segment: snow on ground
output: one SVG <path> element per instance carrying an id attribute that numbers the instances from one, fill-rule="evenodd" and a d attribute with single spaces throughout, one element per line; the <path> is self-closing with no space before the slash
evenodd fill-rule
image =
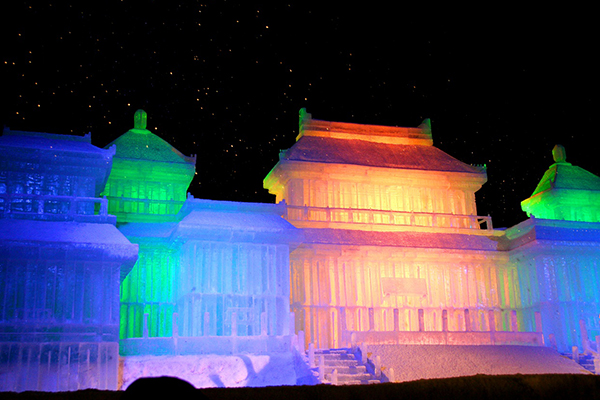
<path id="1" fill-rule="evenodd" d="M 521 346 L 397 345 L 368 345 L 367 353 L 370 359 L 380 356 L 384 375 L 389 376 L 389 367 L 394 369 L 394 382 L 401 382 L 428 379 L 470 376 L 479 374 L 492 375 L 533 374 L 590 374 L 582 367 L 549 347 Z M 120 387 L 122 391 L 136 379 L 141 377 L 174 376 L 186 380 L 197 388 L 236 387 L 254 387 L 308 384 L 316 383 L 309 368 L 297 354 L 289 353 L 279 353 L 268 355 L 258 355 L 246 354 L 226 356 L 220 355 L 170 356 L 130 356 L 121 358 L 120 373 Z"/>
<path id="2" fill-rule="evenodd" d="M 224 387 L 249 387 L 291 385 L 296 385 L 297 378 L 294 353 L 282 353 L 269 355 L 256 355 L 246 354 L 233 356 L 213 355 L 163 356 L 132 356 L 122 357 L 119 371 L 120 389 L 124 390 L 136 379 L 142 377 L 173 376 L 186 380 L 197 388 Z"/>
<path id="3" fill-rule="evenodd" d="M 367 353 L 371 359 L 380 356 L 384 374 L 388 376 L 390 366 L 394 369 L 394 382 L 400 382 L 424 379 L 444 378 L 475 375 L 479 374 L 494 375 L 525 374 L 583 374 L 590 373 L 576 363 L 569 359 L 560 355 L 556 350 L 547 347 L 527 346 L 506 346 L 496 345 L 464 346 L 454 345 L 450 346 L 438 345 L 368 345 Z"/>

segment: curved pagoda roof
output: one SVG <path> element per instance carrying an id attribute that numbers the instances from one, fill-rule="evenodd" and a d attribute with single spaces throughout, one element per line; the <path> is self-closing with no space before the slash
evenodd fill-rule
<path id="1" fill-rule="evenodd" d="M 303 108 L 300 113 L 300 133 L 295 144 L 289 149 L 281 152 L 280 160 L 357 165 L 398 169 L 410 169 L 428 171 L 437 171 L 479 174 L 485 174 L 483 169 L 462 162 L 433 146 L 430 121 L 426 119 L 419 127 L 414 128 L 368 125 L 323 121 L 314 119 Z"/>
<path id="2" fill-rule="evenodd" d="M 163 139 L 146 129 L 147 114 L 142 109 L 135 112 L 134 121 L 134 127 L 105 147 L 108 148 L 113 145 L 116 145 L 116 158 L 124 158 L 155 161 L 173 163 L 187 163 L 195 164 L 196 156 L 187 157 Z"/>

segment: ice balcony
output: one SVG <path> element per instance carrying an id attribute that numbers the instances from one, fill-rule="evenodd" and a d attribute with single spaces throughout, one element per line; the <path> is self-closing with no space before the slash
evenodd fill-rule
<path id="1" fill-rule="evenodd" d="M 366 230 L 400 231 L 405 230 L 429 230 L 433 228 L 437 231 L 455 232 L 479 230 L 490 234 L 493 230 L 491 216 L 460 215 L 452 214 L 363 209 L 298 206 L 288 205 L 286 219 L 298 227 L 351 229 Z"/>
<path id="2" fill-rule="evenodd" d="M 109 223 L 114 225 L 116 222 L 116 217 L 108 214 L 108 202 L 106 198 L 83 197 L 28 194 L 22 193 L 16 194 L 10 193 L 0 193 L 0 218 L 32 219 L 36 220 L 53 221 L 69 221 L 95 223 Z"/>
<path id="3" fill-rule="evenodd" d="M 315 343 L 318 348 L 325 348 L 320 339 L 324 336 L 333 335 L 332 347 L 343 347 L 351 343 L 363 342 L 371 344 L 415 344 L 486 345 L 528 345 L 535 346 L 544 345 L 541 314 L 535 311 L 529 320 L 522 310 L 484 307 L 478 308 L 398 308 L 351 306 L 342 307 L 336 306 L 303 306 L 304 310 L 292 306 L 293 313 L 301 318 L 309 315 L 314 322 L 314 329 L 309 340 Z"/>
<path id="4" fill-rule="evenodd" d="M 166 216 L 175 216 L 179 211 L 185 202 L 176 200 L 153 199 L 137 198 L 110 196 L 106 196 L 110 203 L 110 212 L 115 214 L 130 213 L 129 218 L 133 218 L 145 221 L 150 215 L 154 219 L 160 219 L 159 215 Z"/>
<path id="5" fill-rule="evenodd" d="M 244 310 L 239 309 L 222 318 L 208 312 L 194 316 L 200 320 L 201 332 L 195 332 L 194 336 L 184 335 L 189 332 L 189 321 L 175 313 L 171 314 L 172 334 L 166 337 L 149 337 L 149 314 L 143 314 L 143 333 L 142 337 L 120 339 L 120 352 L 122 356 L 141 355 L 183 355 L 206 354 L 222 354 L 229 355 L 242 353 L 267 354 L 287 352 L 291 349 L 294 342 L 294 313 L 290 313 L 288 318 L 282 316 L 278 329 L 280 334 L 272 334 L 274 321 L 270 321 L 267 312 L 262 312 L 260 316 L 250 323 L 254 328 L 254 334 L 250 334 L 251 326 L 241 317 Z M 180 327 L 184 333 L 180 335 Z"/>

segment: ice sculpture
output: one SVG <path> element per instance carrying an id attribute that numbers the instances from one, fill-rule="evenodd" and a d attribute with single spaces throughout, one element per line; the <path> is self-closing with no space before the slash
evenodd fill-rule
<path id="1" fill-rule="evenodd" d="M 474 193 L 486 182 L 486 168 L 467 165 L 434 147 L 429 120 L 415 129 L 318 121 L 301 109 L 299 137 L 264 180 L 264 187 L 276 196 L 277 205 L 201 200 L 185 195 L 195 172 L 195 155 L 189 158 L 146 129 L 147 113 L 137 110 L 133 128 L 102 150 L 91 145 L 91 138 L 4 130 L 0 146 L 0 390 L 70 390 L 86 388 L 116 389 L 118 356 L 289 352 L 294 331 L 306 331 L 306 340 L 322 348 L 344 346 L 353 340 L 375 343 L 499 344 L 547 344 L 566 351 L 575 344 L 584 350 L 599 350 L 592 340 L 600 333 L 600 178 L 567 162 L 562 146 L 554 148 L 555 161 L 523 207 L 531 218 L 507 230 L 493 230 L 490 217 L 477 216 Z"/>
<path id="2" fill-rule="evenodd" d="M 522 209 L 532 217 L 506 231 L 507 244 L 505 249 L 509 250 L 511 263 L 518 268 L 522 305 L 526 319 L 531 326 L 534 310 L 541 313 L 545 342 L 563 351 L 569 351 L 574 344 L 581 349 L 588 349 L 594 346 L 590 343 L 600 332 L 600 215 L 600 178 L 581 168 L 567 163 L 564 147 L 557 145 L 553 151 L 555 162 L 546 172 L 531 197 L 522 202 Z"/>
<path id="3" fill-rule="evenodd" d="M 91 145 L 91 136 L 81 137 L 5 130 L 0 138 L 0 354 L 0 390 L 20 391 L 27 390 L 61 391 L 88 388 L 117 389 L 119 304 L 118 293 L 120 282 L 132 267 L 137 257 L 137 246 L 130 243 L 115 227 L 115 218 L 107 214 L 106 199 L 97 198 L 108 177 L 115 148 L 104 150 Z"/>
<path id="4" fill-rule="evenodd" d="M 305 243 L 291 254 L 292 309 L 295 313 L 297 329 L 306 330 L 306 339 L 323 348 L 346 345 L 352 333 L 370 341 L 379 341 L 386 337 L 398 340 L 398 331 L 494 331 L 511 330 L 510 315 L 520 305 L 516 269 L 507 265 L 507 255 L 498 252 L 495 238 L 503 233 L 492 230 L 490 218 L 477 216 L 474 194 L 486 180 L 485 168 L 466 165 L 433 146 L 429 120 L 417 128 L 401 128 L 331 122 L 315 120 L 304 110 L 300 111 L 300 134 L 295 145 L 280 153 L 280 160 L 264 180 L 264 187 L 280 201 L 285 200 L 288 205 L 287 219 L 305 232 Z M 414 340 L 436 342 L 430 335 Z"/>
<path id="5" fill-rule="evenodd" d="M 139 260 L 121 287 L 121 354 L 158 354 L 232 353 L 252 350 L 256 352 L 288 349 L 291 336 L 289 325 L 289 252 L 299 240 L 299 231 L 281 217 L 286 212 L 285 205 L 220 202 L 185 198 L 185 192 L 194 174 L 195 157 L 187 157 L 144 128 L 145 112 L 137 110 L 134 128 L 113 142 L 117 149 L 106 191 L 109 201 L 109 210 L 117 215 L 117 224 L 128 239 L 140 245 Z"/>

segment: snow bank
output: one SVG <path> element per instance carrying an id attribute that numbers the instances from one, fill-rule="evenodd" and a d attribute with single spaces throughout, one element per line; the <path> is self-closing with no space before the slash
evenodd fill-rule
<path id="1" fill-rule="evenodd" d="M 476 374 L 495 375 L 526 374 L 583 374 L 590 373 L 578 364 L 567 358 L 562 356 L 555 350 L 547 347 L 527 346 L 472 346 L 416 345 L 368 345 L 369 358 L 373 359 L 377 356 L 381 356 L 381 364 L 384 368 L 383 373 L 388 376 L 390 367 L 394 369 L 394 382 L 402 382 L 423 379 L 445 378 L 478 375 Z"/>
<path id="2" fill-rule="evenodd" d="M 171 356 L 130 356 L 121 358 L 119 386 L 121 390 L 125 390 L 132 382 L 141 377 L 171 376 L 186 380 L 197 388 L 234 387 L 252 387 L 290 385 L 295 385 L 297 380 L 296 376 L 294 355 L 290 353 L 267 355 L 255 355 L 249 354 L 230 356 L 207 355 Z"/>

